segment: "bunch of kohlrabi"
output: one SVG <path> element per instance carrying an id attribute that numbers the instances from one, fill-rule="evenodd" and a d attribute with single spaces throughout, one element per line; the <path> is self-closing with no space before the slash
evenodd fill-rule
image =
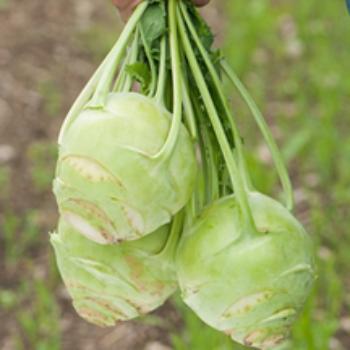
<path id="1" fill-rule="evenodd" d="M 153 0 L 142 2 L 134 12 L 117 42 L 75 102 L 64 123 L 59 136 L 59 155 L 54 188 L 60 214 L 59 230 L 51 236 L 59 268 L 77 311 L 86 320 L 102 326 L 112 326 L 118 321 L 137 317 L 157 309 L 179 286 L 184 301 L 204 322 L 229 335 L 237 342 L 260 349 L 273 349 L 287 338 L 292 324 L 303 306 L 315 276 L 311 241 L 303 228 L 290 212 L 293 204 L 291 184 L 278 149 L 264 120 L 246 90 L 218 52 L 212 49 L 213 36 L 209 28 L 188 0 Z M 229 107 L 222 83 L 225 76 L 233 83 L 247 103 L 270 149 L 284 189 L 286 201 L 285 205 L 254 190 L 245 162 L 244 152 L 238 127 Z"/>

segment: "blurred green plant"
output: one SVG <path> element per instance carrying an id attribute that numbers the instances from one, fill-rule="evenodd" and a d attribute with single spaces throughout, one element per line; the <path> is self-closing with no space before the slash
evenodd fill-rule
<path id="1" fill-rule="evenodd" d="M 44 80 L 39 83 L 38 88 L 38 92 L 43 99 L 44 110 L 47 115 L 51 117 L 56 117 L 60 115 L 62 104 L 62 98 L 63 100 L 62 92 L 60 88 L 55 81 L 49 80 Z"/>
<path id="2" fill-rule="evenodd" d="M 25 296 L 24 301 L 28 301 L 28 304 L 17 312 L 16 317 L 21 331 L 16 340 L 17 349 L 56 350 L 60 349 L 59 309 L 57 304 L 55 296 L 49 288 L 48 290 L 46 281 L 40 280 L 36 280 L 34 285 L 24 284 L 21 289 L 21 294 Z M 31 296 L 29 301 L 27 296 Z"/>
<path id="3" fill-rule="evenodd" d="M 44 141 L 39 141 L 30 145 L 28 152 L 28 159 L 30 163 L 30 167 L 33 184 L 35 189 L 40 192 L 48 190 L 51 188 L 51 185 L 54 174 L 55 167 L 55 163 L 57 156 L 57 146 L 54 142 Z"/>
<path id="4" fill-rule="evenodd" d="M 79 34 L 78 38 L 80 46 L 86 51 L 92 55 L 94 59 L 98 62 L 102 60 L 106 55 L 115 42 L 118 35 L 118 31 L 112 29 L 108 26 L 106 26 L 102 24 L 95 24 L 92 26 L 87 28 Z"/>
<path id="5" fill-rule="evenodd" d="M 11 211 L 5 211 L 0 220 L 0 225 L 2 229 L 2 237 L 4 241 L 4 258 L 5 266 L 10 267 L 15 266 L 33 247 L 38 248 L 40 240 L 39 239 L 41 232 L 38 223 L 38 217 L 39 213 L 36 209 L 27 213 L 21 218 L 15 213 Z"/>
<path id="6" fill-rule="evenodd" d="M 3 201 L 5 204 L 5 201 L 9 199 L 11 188 L 11 171 L 9 167 L 7 166 L 0 166 L 0 190 L 1 188 L 0 195 L 0 201 Z"/>
<path id="7" fill-rule="evenodd" d="M 9 6 L 10 2 L 10 0 L 0 0 L 0 11 L 3 10 L 4 10 Z"/>
<path id="8" fill-rule="evenodd" d="M 10 310 L 17 304 L 17 300 L 15 292 L 11 290 L 7 289 L 0 289 L 0 308 L 1 308 L 5 310 Z"/>

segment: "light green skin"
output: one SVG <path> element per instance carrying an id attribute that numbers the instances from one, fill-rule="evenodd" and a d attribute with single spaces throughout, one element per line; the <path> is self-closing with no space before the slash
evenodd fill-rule
<path id="1" fill-rule="evenodd" d="M 168 159 L 154 158 L 166 141 L 170 128 L 172 115 L 152 99 L 136 93 L 114 93 L 109 95 L 103 109 L 85 109 L 66 131 L 60 149 L 54 189 L 61 215 L 82 234 L 100 244 L 118 243 L 127 240 L 134 240 L 153 232 L 161 226 L 170 222 L 173 215 L 180 211 L 188 201 L 193 191 L 197 170 L 193 144 L 184 126 L 181 127 L 175 147 Z"/>
<path id="2" fill-rule="evenodd" d="M 129 320 L 151 312 L 160 306 L 177 289 L 176 276 L 174 269 L 174 246 L 164 251 L 169 231 L 168 226 L 163 227 L 154 233 L 136 241 L 123 243 L 119 245 L 103 246 L 88 240 L 61 220 L 57 233 L 51 235 L 51 242 L 54 248 L 59 269 L 69 293 L 73 300 L 73 305 L 80 316 L 89 322 L 101 326 L 113 326 L 119 321 Z"/>
<path id="3" fill-rule="evenodd" d="M 183 300 L 205 322 L 211 326 L 230 335 L 232 339 L 242 344 L 260 349 L 273 349 L 288 337 L 291 326 L 301 309 L 307 297 L 315 277 L 315 266 L 312 243 L 301 225 L 282 205 L 270 198 L 258 193 L 250 193 L 249 200 L 255 223 L 259 232 L 256 236 L 250 237 L 245 236 L 241 217 L 235 196 L 228 197 L 216 202 L 207 209 L 183 238 L 178 249 L 177 260 L 177 269 Z"/>

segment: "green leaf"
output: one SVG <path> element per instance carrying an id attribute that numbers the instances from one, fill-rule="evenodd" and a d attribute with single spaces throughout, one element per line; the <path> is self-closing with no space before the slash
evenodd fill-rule
<path id="1" fill-rule="evenodd" d="M 148 67 L 145 63 L 141 62 L 136 62 L 136 63 L 128 65 L 126 68 L 126 72 L 135 80 L 141 84 L 142 92 L 147 93 L 149 86 L 151 82 L 151 76 L 150 71 Z"/>
<path id="2" fill-rule="evenodd" d="M 188 2 L 188 4 L 187 4 L 190 16 L 191 16 L 192 22 L 196 29 L 200 39 L 202 42 L 205 48 L 209 51 L 211 51 L 211 48 L 214 42 L 214 36 L 209 26 L 193 5 L 192 3 Z"/>
<path id="3" fill-rule="evenodd" d="M 153 43 L 163 35 L 166 31 L 166 11 L 164 1 L 153 0 L 150 5 L 145 12 L 141 20 L 141 25 L 144 35 L 145 35 L 145 39 L 150 47 L 151 47 Z"/>

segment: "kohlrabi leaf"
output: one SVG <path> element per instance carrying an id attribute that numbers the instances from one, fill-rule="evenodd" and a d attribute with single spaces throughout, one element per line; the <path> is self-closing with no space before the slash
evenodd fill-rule
<path id="1" fill-rule="evenodd" d="M 206 22 L 198 12 L 196 8 L 190 3 L 188 3 L 188 9 L 191 16 L 191 19 L 193 24 L 196 29 L 199 36 L 205 48 L 209 51 L 210 51 L 214 41 L 214 36 L 209 26 Z"/>
<path id="2" fill-rule="evenodd" d="M 126 68 L 126 72 L 135 80 L 141 84 L 142 91 L 144 92 L 148 91 L 149 86 L 151 81 L 151 76 L 150 71 L 148 67 L 145 63 L 141 62 L 136 62 L 136 63 L 128 65 Z"/>
<path id="3" fill-rule="evenodd" d="M 145 12 L 143 16 L 140 24 L 144 34 L 148 45 L 151 47 L 153 43 L 163 35 L 166 31 L 166 11 L 164 1 L 153 0 L 150 5 Z"/>

